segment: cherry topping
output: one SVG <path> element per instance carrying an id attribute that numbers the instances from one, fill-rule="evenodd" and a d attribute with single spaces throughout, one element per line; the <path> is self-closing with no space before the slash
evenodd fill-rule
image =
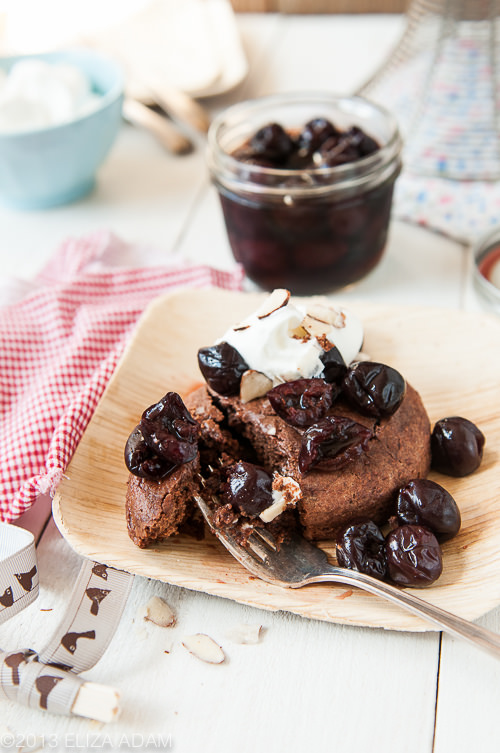
<path id="1" fill-rule="evenodd" d="M 432 467 L 436 470 L 451 476 L 460 477 L 470 474 L 478 468 L 482 460 L 485 437 L 476 425 L 467 419 L 460 417 L 448 417 L 437 422 L 434 427 L 431 438 Z"/>
<path id="2" fill-rule="evenodd" d="M 350 367 L 343 382 L 343 392 L 347 399 L 363 414 L 376 417 L 380 417 L 392 415 L 400 405 L 406 392 L 406 383 L 401 374 L 393 368 L 384 364 L 366 361 L 361 361 Z"/>
<path id="3" fill-rule="evenodd" d="M 178 466 L 195 458 L 198 448 L 197 444 L 200 431 L 200 426 L 192 417 L 178 394 L 174 392 L 168 392 L 160 401 L 146 409 L 141 418 L 139 426 L 146 443 L 156 454 Z"/>
<path id="4" fill-rule="evenodd" d="M 336 345 L 321 354 L 320 359 L 324 366 L 324 367 L 321 377 L 328 383 L 340 385 L 347 372 L 347 367 L 343 358 Z"/>
<path id="5" fill-rule="evenodd" d="M 272 477 L 261 467 L 244 461 L 240 461 L 235 464 L 226 468 L 223 472 L 225 479 L 221 488 L 220 496 L 224 504 L 230 504 L 245 516 L 255 517 L 272 504 Z"/>
<path id="6" fill-rule="evenodd" d="M 349 418 L 340 416 L 328 416 L 307 429 L 303 434 L 299 456 L 299 471 L 304 474 L 314 468 L 328 471 L 337 470 L 366 450 L 368 443 L 372 436 L 372 432 L 367 428 Z"/>
<path id="7" fill-rule="evenodd" d="M 381 580 L 386 577 L 387 567 L 384 536 L 376 524 L 370 520 L 365 520 L 345 526 L 339 533 L 336 544 L 336 553 L 338 562 L 340 566 L 361 572 Z"/>
<path id="8" fill-rule="evenodd" d="M 325 416 L 332 404 L 334 399 L 333 387 L 324 380 L 319 378 L 300 379 L 280 384 L 268 391 L 267 396 L 275 412 L 285 421 L 293 426 L 302 427 L 309 426 Z M 339 393 L 337 389 L 335 396 Z"/>
<path id="9" fill-rule="evenodd" d="M 293 150 L 293 143 L 291 138 L 281 125 L 274 123 L 270 123 L 259 129 L 250 140 L 250 146 L 255 156 L 259 156 L 277 162 L 285 162 Z"/>
<path id="10" fill-rule="evenodd" d="M 321 167 L 333 167 L 356 161 L 361 156 L 358 150 L 353 146 L 348 138 L 345 135 L 339 138 L 335 136 L 324 142 L 319 151 L 321 158 Z"/>
<path id="11" fill-rule="evenodd" d="M 138 425 L 128 438 L 125 449 L 125 462 L 129 471 L 135 475 L 153 479 L 157 479 L 166 475 L 177 467 L 194 459 L 198 451 L 198 439 L 200 432 L 200 426 L 192 417 L 178 394 L 170 391 L 158 402 L 145 410 Z"/>
<path id="12" fill-rule="evenodd" d="M 358 150 L 360 156 L 367 156 L 375 152 L 380 148 L 377 142 L 360 128 L 357 126 L 353 126 L 347 131 L 346 135 L 352 147 Z"/>
<path id="13" fill-rule="evenodd" d="M 397 501 L 397 514 L 400 524 L 419 525 L 428 528 L 442 541 L 452 538 L 458 533 L 461 523 L 461 515 L 455 500 L 447 490 L 430 479 L 417 479 L 411 481 L 399 490 Z"/>
<path id="14" fill-rule="evenodd" d="M 175 468 L 176 466 L 156 454 L 147 444 L 143 436 L 139 426 L 137 426 L 130 435 L 126 443 L 124 455 L 127 468 L 133 475 L 153 480 L 157 480 L 165 476 Z"/>
<path id="15" fill-rule="evenodd" d="M 427 528 L 417 525 L 403 525 L 392 531 L 386 539 L 386 553 L 389 578 L 399 585 L 415 587 L 430 585 L 438 579 L 442 571 L 442 556 L 440 546 L 434 534 Z"/>
<path id="16" fill-rule="evenodd" d="M 326 118 L 318 117 L 307 122 L 300 133 L 297 140 L 297 145 L 299 149 L 309 155 L 316 151 L 326 140 L 337 135 L 338 132 L 334 125 Z"/>
<path id="17" fill-rule="evenodd" d="M 249 368 L 247 363 L 236 349 L 225 341 L 216 345 L 199 349 L 198 354 L 198 365 L 209 386 L 215 391 L 222 395 L 229 396 L 238 394 L 242 375 Z"/>

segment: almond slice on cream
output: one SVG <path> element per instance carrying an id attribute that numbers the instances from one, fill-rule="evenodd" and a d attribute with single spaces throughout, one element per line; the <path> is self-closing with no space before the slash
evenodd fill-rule
<path id="1" fill-rule="evenodd" d="M 205 662 L 215 664 L 219 664 L 225 661 L 225 656 L 221 647 L 211 638 L 205 634 L 196 634 L 184 637 L 182 644 L 192 655 Z"/>
<path id="2" fill-rule="evenodd" d="M 327 333 L 331 330 L 331 325 L 323 321 L 317 319 L 306 313 L 301 325 L 308 334 L 319 341 L 327 337 Z"/>
<path id="3" fill-rule="evenodd" d="M 257 319 L 261 319 L 265 318 L 281 308 L 285 307 L 288 303 L 290 299 L 290 291 L 278 288 L 272 291 L 272 292 L 256 312 Z"/>
<path id="4" fill-rule="evenodd" d="M 273 383 L 264 373 L 254 370 L 247 370 L 242 374 L 240 385 L 240 399 L 243 404 L 264 395 L 272 388 Z"/>
<path id="5" fill-rule="evenodd" d="M 346 326 L 345 315 L 342 311 L 336 308 L 318 303 L 311 303 L 307 306 L 306 315 L 311 318 L 328 325 L 338 328 L 343 328 Z"/>

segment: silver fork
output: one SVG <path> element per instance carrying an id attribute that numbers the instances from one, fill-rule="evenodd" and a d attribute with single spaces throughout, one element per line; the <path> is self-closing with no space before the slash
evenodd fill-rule
<path id="1" fill-rule="evenodd" d="M 383 598 L 432 623 L 448 633 L 463 639 L 500 659 L 500 636 L 486 629 L 424 601 L 408 592 L 359 572 L 331 565 L 324 551 L 312 544 L 298 533 L 294 533 L 284 542 L 277 546 L 273 537 L 267 530 L 255 529 L 248 538 L 247 546 L 242 546 L 233 535 L 214 526 L 211 507 L 199 496 L 195 496 L 196 502 L 212 531 L 238 562 L 254 575 L 270 583 L 290 588 L 299 588 L 313 583 L 332 582 L 355 586 Z"/>

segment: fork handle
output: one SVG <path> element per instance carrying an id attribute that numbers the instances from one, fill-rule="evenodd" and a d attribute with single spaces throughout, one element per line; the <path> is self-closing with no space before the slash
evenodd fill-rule
<path id="1" fill-rule="evenodd" d="M 305 581 L 292 585 L 296 587 L 310 583 L 331 582 L 342 583 L 356 586 L 401 607 L 414 614 L 427 620 L 448 633 L 465 640 L 500 660 L 500 636 L 476 624 L 466 620 L 421 599 L 408 592 L 359 572 L 331 566 L 320 573 L 308 577 Z"/>

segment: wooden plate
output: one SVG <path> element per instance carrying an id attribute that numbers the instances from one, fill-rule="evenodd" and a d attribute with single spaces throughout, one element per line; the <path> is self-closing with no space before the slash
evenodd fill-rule
<path id="1" fill-rule="evenodd" d="M 123 460 L 124 443 L 143 410 L 170 390 L 185 394 L 201 381 L 196 358 L 197 348 L 212 343 L 226 328 L 253 310 L 262 299 L 261 295 L 212 290 L 184 291 L 156 300 L 144 314 L 134 336 L 92 418 L 53 500 L 54 517 L 61 532 L 76 551 L 89 558 L 144 576 L 270 610 L 284 610 L 312 618 L 339 623 L 406 630 L 431 630 L 428 624 L 368 594 L 336 585 L 317 585 L 295 590 L 272 586 L 249 575 L 209 533 L 203 542 L 181 535 L 149 550 L 138 549 L 127 536 L 124 507 L 127 473 Z M 500 604 L 500 463 L 497 449 L 500 445 L 500 322 L 485 315 L 424 308 L 395 308 L 353 303 L 348 307 L 360 316 L 365 326 L 364 350 L 375 360 L 385 361 L 401 371 L 422 395 L 432 422 L 449 415 L 463 415 L 478 424 L 487 437 L 481 469 L 461 480 L 433 474 L 454 496 L 462 512 L 463 525 L 459 536 L 444 545 L 444 573 L 433 587 L 415 591 L 419 596 L 465 618 L 474 619 Z"/>

